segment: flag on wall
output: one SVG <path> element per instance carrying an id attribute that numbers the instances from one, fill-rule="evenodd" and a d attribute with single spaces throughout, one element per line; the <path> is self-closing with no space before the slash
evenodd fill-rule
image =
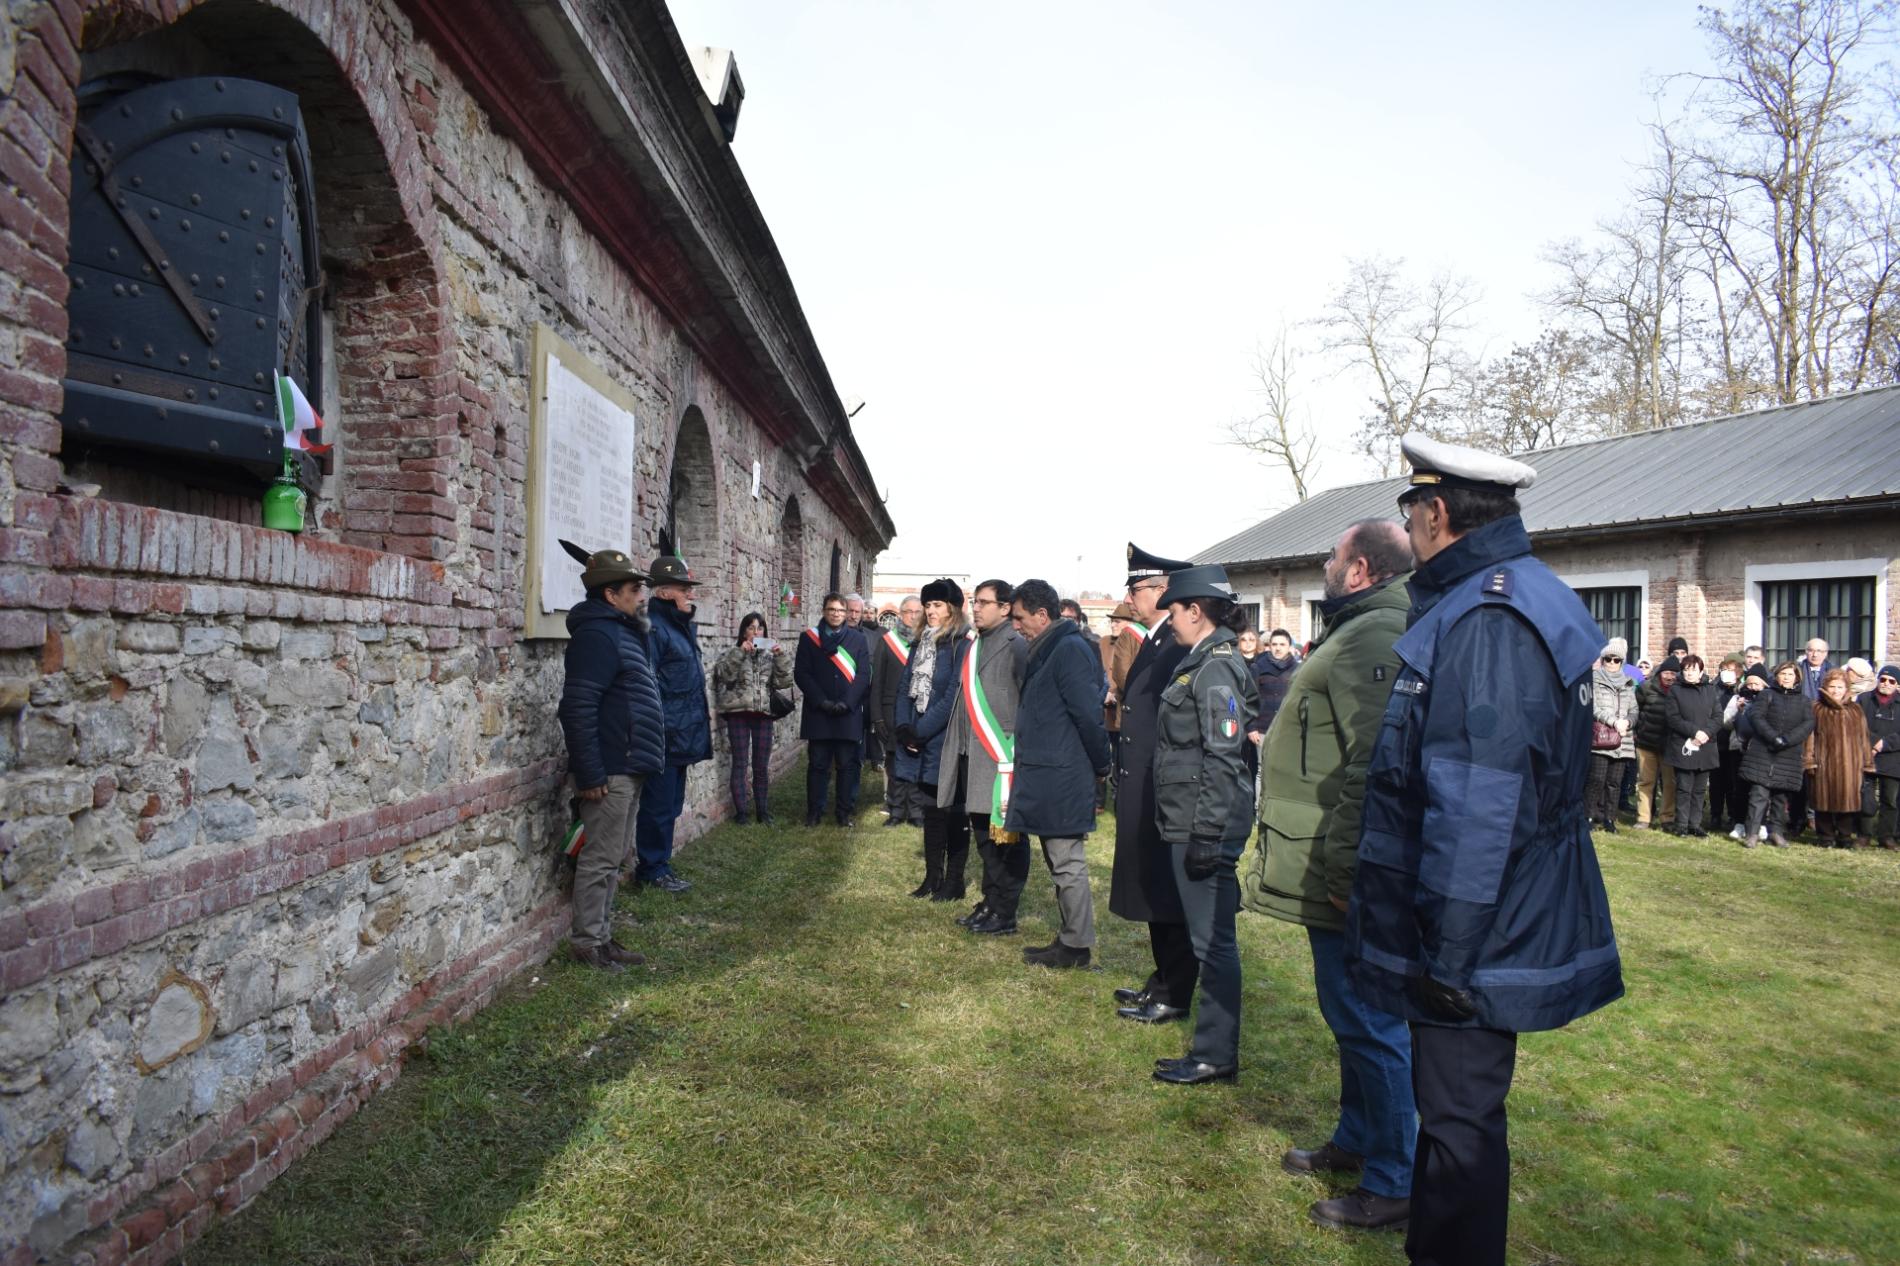
<path id="1" fill-rule="evenodd" d="M 332 445 L 317 442 L 323 421 L 292 379 L 278 372 L 276 380 L 281 419 L 286 435 L 286 447 L 314 453 L 328 452 Z"/>

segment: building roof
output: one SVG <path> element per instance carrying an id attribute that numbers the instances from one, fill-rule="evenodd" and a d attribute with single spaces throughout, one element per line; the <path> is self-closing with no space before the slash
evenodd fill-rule
<path id="1" fill-rule="evenodd" d="M 1519 496 L 1527 529 L 1539 541 L 1626 531 L 1685 520 L 1723 519 L 1830 510 L 1900 499 L 1900 387 L 1889 387 L 1600 440 L 1560 446 L 1519 455 L 1539 472 L 1536 484 Z M 1246 566 L 1303 561 L 1328 555 L 1345 525 L 1366 518 L 1393 517 L 1406 480 L 1403 476 L 1331 489 L 1193 555 L 1193 562 Z"/>

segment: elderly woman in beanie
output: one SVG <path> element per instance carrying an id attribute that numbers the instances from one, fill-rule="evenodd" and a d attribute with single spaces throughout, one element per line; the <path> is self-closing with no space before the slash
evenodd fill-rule
<path id="1" fill-rule="evenodd" d="M 1857 702 L 1867 720 L 1874 770 L 1871 806 L 1875 811 L 1862 816 L 1861 833 L 1886 849 L 1900 849 L 1900 665 L 1889 664 L 1880 669 L 1874 690 L 1862 695 Z"/>
<path id="2" fill-rule="evenodd" d="M 1737 723 L 1747 742 L 1740 770 L 1750 788 L 1742 844 L 1746 848 L 1755 848 L 1758 833 L 1765 824 L 1769 840 L 1775 847 L 1786 848 L 1790 794 L 1803 788 L 1804 745 L 1815 726 L 1814 711 L 1800 685 L 1801 675 L 1799 665 L 1789 660 L 1775 667 L 1770 686 L 1746 706 Z"/>
<path id="3" fill-rule="evenodd" d="M 1681 672 L 1681 662 L 1672 656 L 1660 662 L 1652 676 L 1637 688 L 1638 715 L 1634 730 L 1634 744 L 1637 756 L 1636 825 L 1641 830 L 1674 818 L 1676 801 L 1675 781 L 1670 770 L 1663 762 L 1663 752 L 1668 743 L 1667 716 L 1668 694 L 1676 684 Z"/>
<path id="4" fill-rule="evenodd" d="M 1866 658 L 1855 657 L 1848 659 L 1844 667 L 1846 676 L 1849 701 L 1856 701 L 1863 695 L 1875 688 L 1875 674 L 1871 664 Z"/>
<path id="5" fill-rule="evenodd" d="M 1805 766 L 1812 779 L 1808 803 L 1815 816 L 1820 847 L 1853 848 L 1866 844 L 1857 834 L 1863 776 L 1876 772 L 1865 713 L 1849 700 L 1846 673 L 1830 669 L 1820 680 L 1818 697 L 1813 705 L 1815 725 L 1805 745 Z"/>
<path id="6" fill-rule="evenodd" d="M 1661 828 L 1669 834 L 1699 838 L 1707 833 L 1702 821 L 1712 772 L 1720 764 L 1717 739 L 1721 732 L 1722 702 L 1716 685 L 1705 678 L 1705 665 L 1700 656 L 1691 653 L 1682 659 L 1682 675 L 1668 695 L 1664 722 L 1670 738 L 1662 753 L 1664 762 L 1673 772 L 1676 785 L 1676 811 L 1672 825 Z"/>
<path id="7" fill-rule="evenodd" d="M 1585 794 L 1586 813 L 1593 824 L 1611 833 L 1615 833 L 1617 802 L 1626 771 L 1635 758 L 1633 730 L 1637 713 L 1636 693 L 1637 683 L 1624 672 L 1628 646 L 1624 638 L 1612 638 L 1605 646 L 1592 675 L 1594 696 L 1593 715 L 1599 735 L 1614 730 L 1618 741 L 1613 747 L 1594 742 Z"/>

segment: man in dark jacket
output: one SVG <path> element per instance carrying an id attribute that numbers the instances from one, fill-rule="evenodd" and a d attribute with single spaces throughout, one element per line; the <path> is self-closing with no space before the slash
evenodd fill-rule
<path id="1" fill-rule="evenodd" d="M 914 783 L 895 777 L 896 742 L 894 737 L 897 697 L 901 678 L 923 620 L 922 602 L 914 595 L 905 597 L 898 607 L 898 622 L 891 630 L 866 629 L 867 636 L 875 636 L 872 645 L 872 682 L 867 695 L 873 702 L 873 723 L 884 759 L 886 826 L 922 825 L 922 806 Z"/>
<path id="2" fill-rule="evenodd" d="M 1062 927 L 1049 945 L 1022 951 L 1025 964 L 1055 968 L 1087 967 L 1095 936 L 1085 845 L 1095 817 L 1095 780 L 1108 769 L 1109 749 L 1102 711 L 1104 692 L 1099 651 L 1089 643 L 1073 620 L 1060 617 L 1058 595 L 1047 581 L 1031 578 L 1015 588 L 1010 619 L 1029 645 L 1016 719 L 1015 778 L 1005 820 L 1007 831 L 1037 835 L 1055 886 Z"/>
<path id="3" fill-rule="evenodd" d="M 1646 829 L 1674 819 L 1676 811 L 1676 785 L 1670 769 L 1663 761 L 1663 753 L 1669 738 L 1667 726 L 1668 695 L 1680 677 L 1681 662 L 1671 656 L 1658 663 L 1652 676 L 1636 688 L 1638 715 L 1631 734 L 1637 754 L 1636 827 Z"/>
<path id="4" fill-rule="evenodd" d="M 1357 872 L 1347 918 L 1345 958 L 1354 986 L 1371 1005 L 1406 1018 L 1411 1026 L 1419 1127 L 1406 1249 L 1412 1262 L 1448 1266 L 1504 1266 L 1510 1194 L 1505 1106 L 1520 1032 L 1557 1028 L 1621 996 L 1623 988 L 1607 897 L 1590 836 L 1583 794 L 1591 753 L 1592 671 L 1605 638 L 1574 592 L 1532 555 L 1514 492 L 1536 478 L 1528 465 L 1412 434 L 1401 442 L 1412 472 L 1400 503 L 1416 558 L 1407 631 L 1394 648 L 1402 663 L 1370 763 Z"/>
<path id="5" fill-rule="evenodd" d="M 1829 657 L 1830 648 L 1825 640 L 1817 637 L 1809 640 L 1806 644 L 1803 658 L 1800 664 L 1800 685 L 1802 691 L 1811 702 L 1818 700 L 1820 692 L 1820 683 L 1834 667 Z"/>
<path id="6" fill-rule="evenodd" d="M 1319 1148 L 1287 1151 L 1282 1167 L 1294 1173 L 1361 1173 L 1354 1191 L 1313 1204 L 1310 1216 L 1324 1226 L 1364 1229 L 1397 1228 L 1408 1217 L 1416 1132 L 1409 1033 L 1403 1019 L 1368 1006 L 1345 973 L 1344 919 L 1355 873 L 1368 766 L 1400 663 L 1393 647 L 1405 629 L 1407 602 L 1404 580 L 1412 565 L 1410 546 L 1400 525 L 1387 519 L 1362 521 L 1347 528 L 1325 566 L 1324 628 L 1319 641 L 1293 680 L 1286 703 L 1263 744 L 1259 842 L 1241 885 L 1246 907 L 1306 928 L 1319 1007 L 1336 1040 L 1342 1073 L 1337 1123 L 1330 1139 Z"/>
<path id="7" fill-rule="evenodd" d="M 1875 768 L 1872 805 L 1876 812 L 1863 815 L 1860 827 L 1862 834 L 1887 849 L 1900 849 L 1900 666 L 1886 665 L 1879 670 L 1874 690 L 1862 694 L 1857 702 L 1866 715 Z"/>
<path id="8" fill-rule="evenodd" d="M 982 864 L 981 901 L 957 922 L 975 934 L 1007 937 L 1017 933 L 1017 909 L 1028 874 L 1028 850 L 1020 840 L 1008 840 L 1003 820 L 1013 776 L 1019 696 L 1028 644 L 1009 619 L 1014 586 L 994 577 L 975 586 L 971 594 L 972 625 L 976 636 L 966 642 L 940 747 L 936 808 L 964 814 Z M 953 855 L 946 857 L 946 881 L 951 889 L 961 889 L 962 866 Z"/>
<path id="9" fill-rule="evenodd" d="M 1154 556 L 1129 543 L 1126 599 L 1146 634 L 1122 684 L 1121 731 L 1115 779 L 1116 835 L 1109 907 L 1118 917 L 1147 924 L 1155 969 L 1141 986 L 1117 988 L 1118 1015 L 1149 1024 L 1187 1019 L 1200 973 L 1174 871 L 1173 850 L 1161 836 L 1156 817 L 1154 766 L 1160 696 L 1189 650 L 1179 643 L 1157 603 L 1167 587 L 1167 573 L 1192 566 L 1187 562 Z"/>
<path id="10" fill-rule="evenodd" d="M 808 741 L 807 827 L 817 826 L 823 818 L 834 768 L 837 782 L 836 821 L 843 826 L 853 825 L 858 791 L 864 713 L 863 702 L 868 690 L 869 649 L 861 632 L 846 625 L 847 608 L 843 595 L 826 593 L 821 606 L 823 624 L 807 629 L 799 640 L 794 672 L 795 682 L 805 699 L 799 735 Z"/>
<path id="11" fill-rule="evenodd" d="M 645 577 L 623 553 L 605 549 L 590 556 L 582 576 L 587 598 L 568 612 L 563 693 L 558 714 L 566 741 L 584 835 L 575 869 L 570 946 L 576 960 L 609 972 L 644 961 L 641 955 L 617 945 L 612 936 L 612 906 L 620 872 L 634 846 L 636 807 L 642 799 L 642 783 L 661 774 L 666 759 L 664 710 L 648 657 L 649 628 L 643 595 Z"/>
<path id="12" fill-rule="evenodd" d="M 1260 714 L 1249 730 L 1249 737 L 1255 744 L 1259 744 L 1274 720 L 1286 696 L 1295 671 L 1302 662 L 1294 653 L 1292 639 L 1287 630 L 1276 628 L 1270 632 L 1264 652 L 1255 656 L 1250 665 L 1260 697 Z"/>
<path id="13" fill-rule="evenodd" d="M 693 589 L 699 584 L 682 558 L 662 555 L 649 566 L 654 589 L 648 603 L 653 665 L 666 715 L 667 765 L 643 787 L 636 829 L 637 863 L 633 882 L 680 894 L 690 888 L 690 883 L 676 875 L 671 868 L 676 823 L 683 810 L 688 767 L 712 755 L 710 720 L 705 678 L 694 617 Z"/>

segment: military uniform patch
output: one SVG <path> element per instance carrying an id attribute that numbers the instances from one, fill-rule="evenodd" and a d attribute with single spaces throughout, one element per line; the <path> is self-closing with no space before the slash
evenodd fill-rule
<path id="1" fill-rule="evenodd" d="M 1372 679 L 1376 682 L 1383 682 L 1386 678 L 1386 667 L 1383 665 L 1378 665 L 1374 667 Z"/>
<path id="2" fill-rule="evenodd" d="M 1489 575 L 1482 587 L 1482 592 L 1507 597 L 1512 596 L 1513 582 L 1509 569 L 1500 568 Z"/>

